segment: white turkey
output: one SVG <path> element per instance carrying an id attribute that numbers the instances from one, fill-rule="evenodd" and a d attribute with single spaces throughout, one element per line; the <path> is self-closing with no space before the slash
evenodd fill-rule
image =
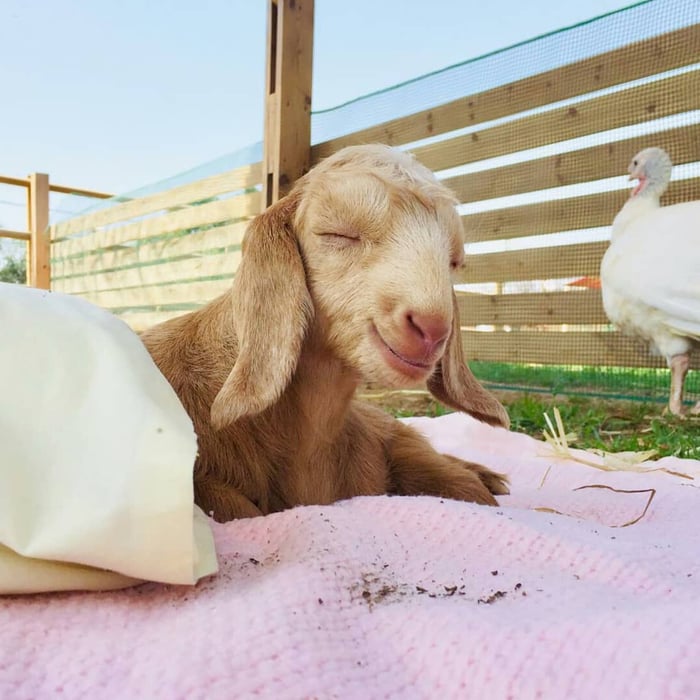
<path id="1" fill-rule="evenodd" d="M 630 180 L 639 180 L 630 197 L 613 221 L 610 245 L 602 259 L 601 268 L 602 299 L 607 316 L 623 333 L 640 337 L 650 343 L 652 351 L 665 357 L 671 372 L 669 407 L 671 414 L 683 414 L 683 387 L 688 370 L 690 353 L 700 342 L 700 200 L 660 207 L 660 199 L 670 180 L 672 164 L 668 154 L 660 148 L 647 148 L 636 155 L 629 166 Z M 691 412 L 700 413 L 700 400 Z"/>

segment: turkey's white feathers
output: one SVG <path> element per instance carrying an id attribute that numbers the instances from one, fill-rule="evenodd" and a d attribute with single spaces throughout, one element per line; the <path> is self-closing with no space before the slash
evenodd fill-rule
<path id="1" fill-rule="evenodd" d="M 642 175 L 642 189 L 625 204 L 613 223 L 611 243 L 601 262 L 601 279 L 604 309 L 610 320 L 624 332 L 642 337 L 650 342 L 657 351 L 667 357 L 688 352 L 694 341 L 700 341 L 700 200 L 660 208 L 658 198 L 665 188 L 667 180 L 660 182 L 651 178 L 644 189 L 645 179 Z M 653 173 L 653 162 L 648 168 Z"/>

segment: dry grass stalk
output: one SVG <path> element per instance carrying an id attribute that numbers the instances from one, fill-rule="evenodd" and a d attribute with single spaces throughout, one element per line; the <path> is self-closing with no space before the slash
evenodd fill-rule
<path id="1" fill-rule="evenodd" d="M 635 518 L 620 525 L 613 525 L 609 527 L 619 528 L 626 527 L 633 525 L 640 521 L 646 514 L 656 494 L 656 490 L 652 488 L 633 490 L 618 489 L 602 484 L 592 484 L 578 487 L 572 490 L 576 491 L 591 488 L 604 489 L 612 491 L 616 493 L 649 493 L 649 497 L 645 506 L 641 514 Z M 567 516 L 567 514 L 552 508 L 546 507 L 538 507 L 533 510 L 540 512 L 550 513 Z"/>
<path id="2" fill-rule="evenodd" d="M 659 471 L 688 480 L 694 480 L 694 476 L 661 467 L 645 466 L 644 464 L 658 453 L 654 450 L 649 450 L 641 452 L 628 452 L 612 453 L 601 450 L 590 450 L 602 458 L 602 463 L 588 460 L 573 453 L 570 448 L 569 443 L 577 439 L 576 433 L 566 433 L 559 410 L 555 407 L 553 408 L 556 430 L 547 412 L 544 417 L 548 427 L 544 432 L 544 438 L 547 444 L 557 458 L 571 460 L 606 472 L 621 471 L 644 473 Z M 540 487 L 542 486 L 549 472 L 549 468 L 543 477 Z"/>

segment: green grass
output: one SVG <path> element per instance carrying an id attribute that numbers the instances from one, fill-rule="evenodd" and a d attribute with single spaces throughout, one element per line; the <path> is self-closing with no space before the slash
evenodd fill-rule
<path id="1" fill-rule="evenodd" d="M 664 412 L 664 405 L 649 403 L 605 400 L 581 396 L 567 398 L 541 394 L 506 392 L 497 392 L 500 400 L 506 406 L 511 420 L 511 429 L 541 440 L 546 424 L 544 416 L 545 412 L 554 420 L 553 408 L 558 408 L 567 433 L 575 433 L 577 437 L 570 445 L 584 449 L 601 449 L 611 452 L 656 450 L 659 457 L 667 456 L 700 459 L 700 416 L 679 418 Z M 378 402 L 397 417 L 424 415 L 435 417 L 449 413 L 448 409 L 428 395 L 412 395 L 398 392 L 381 398 Z"/>
<path id="2" fill-rule="evenodd" d="M 679 418 L 662 412 L 661 407 L 655 404 L 601 401 L 582 397 L 573 397 L 567 400 L 544 396 L 522 395 L 511 399 L 500 397 L 507 407 L 511 420 L 511 429 L 541 439 L 546 425 L 544 417 L 546 411 L 553 419 L 553 408 L 558 407 L 566 431 L 575 433 L 577 438 L 573 445 L 585 449 L 602 449 L 611 452 L 656 450 L 659 456 L 671 456 L 700 459 L 700 417 Z"/>
<path id="3" fill-rule="evenodd" d="M 553 419 L 553 408 L 558 407 L 567 433 L 575 433 L 577 437 L 572 446 L 587 449 L 601 449 L 611 452 L 656 450 L 658 455 L 700 459 L 700 416 L 679 418 L 665 412 L 668 397 L 670 374 L 667 368 L 651 369 L 644 368 L 548 366 L 472 361 L 470 367 L 477 378 L 497 395 L 510 414 L 511 429 L 541 439 L 546 425 L 544 415 L 546 411 Z M 374 398 L 397 417 L 420 415 L 439 416 L 450 411 L 425 393 L 387 392 Z M 700 371 L 690 371 L 685 385 L 687 404 L 700 400 Z"/>
<path id="4" fill-rule="evenodd" d="M 601 397 L 663 403 L 667 400 L 670 378 L 668 368 L 589 367 L 549 366 L 472 361 L 470 367 L 477 378 L 494 389 L 517 389 L 533 392 Z M 685 389 L 688 400 L 698 400 L 700 396 L 700 371 L 691 371 L 686 380 Z"/>

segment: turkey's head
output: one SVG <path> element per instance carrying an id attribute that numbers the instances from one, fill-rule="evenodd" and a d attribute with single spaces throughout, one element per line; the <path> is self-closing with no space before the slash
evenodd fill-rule
<path id="1" fill-rule="evenodd" d="M 640 195 L 660 197 L 666 189 L 671 176 L 672 164 L 670 157 L 663 149 L 656 147 L 650 147 L 639 152 L 632 160 L 628 169 L 630 180 L 639 180 L 632 192 L 632 197 Z"/>

